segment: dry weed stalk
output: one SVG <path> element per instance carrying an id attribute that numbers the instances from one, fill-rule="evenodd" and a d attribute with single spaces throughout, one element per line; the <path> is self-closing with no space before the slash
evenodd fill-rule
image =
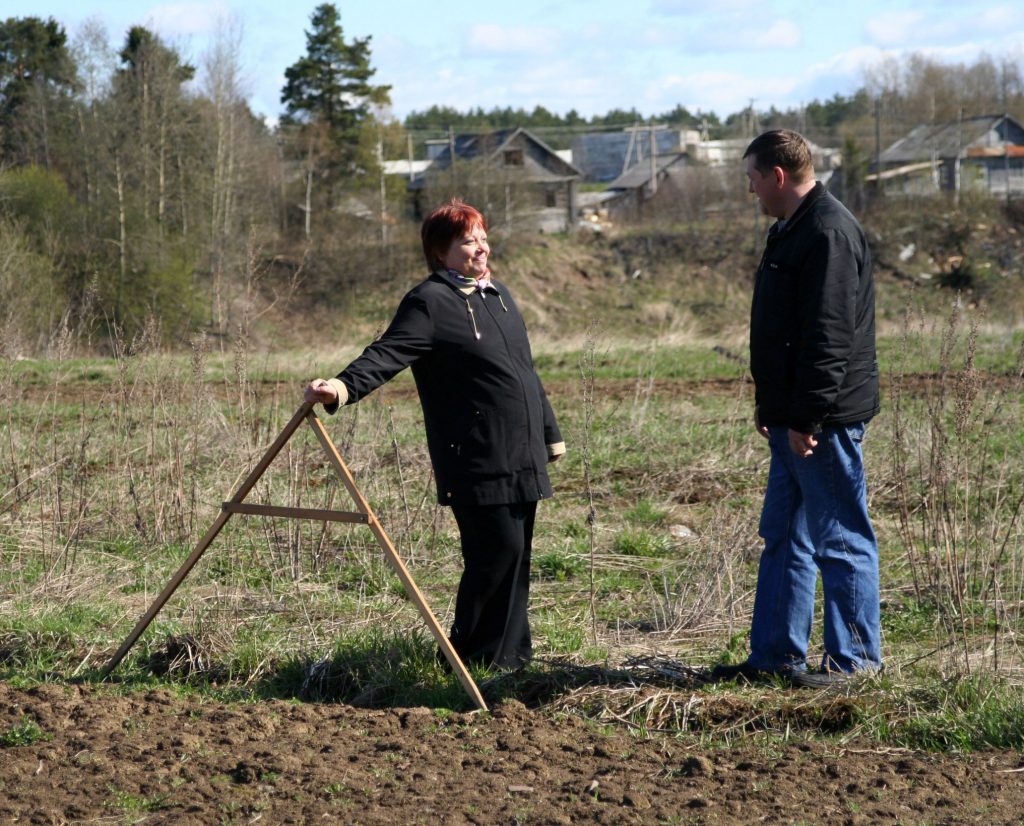
<path id="1" fill-rule="evenodd" d="M 588 528 L 589 544 L 589 602 L 591 633 L 591 642 L 596 645 L 597 641 L 597 631 L 595 563 L 597 515 L 594 503 L 592 456 L 591 440 L 595 411 L 595 391 L 597 356 L 597 322 L 593 321 L 589 328 L 585 345 L 580 357 L 579 369 L 581 378 L 582 403 L 584 415 L 583 426 L 579 439 L 580 451 L 584 473 L 584 483 L 587 499 L 587 511 L 585 520 Z"/>
<path id="2" fill-rule="evenodd" d="M 898 501 L 899 527 L 911 573 L 915 597 L 920 604 L 936 606 L 946 631 L 960 653 L 960 665 L 968 674 L 978 666 L 971 644 L 975 616 L 990 618 L 994 633 L 991 667 L 999 668 L 999 629 L 1008 622 L 1017 623 L 1022 615 L 1020 606 L 1011 607 L 1003 595 L 1024 593 L 1020 556 L 1021 512 L 1024 499 L 1019 472 L 1006 461 L 1006 447 L 1000 444 L 1001 429 L 994 424 L 1013 415 L 1023 388 L 1020 353 L 1015 377 L 988 376 L 987 393 L 980 392 L 987 379 L 977 368 L 978 320 L 974 319 L 964 333 L 964 308 L 958 300 L 951 311 L 941 335 L 936 372 L 932 380 L 926 380 L 922 389 L 924 416 L 915 414 L 913 376 L 903 362 L 894 372 L 891 384 L 893 485 Z M 909 307 L 905 315 L 902 357 L 923 353 L 929 339 L 923 317 L 915 319 Z"/>

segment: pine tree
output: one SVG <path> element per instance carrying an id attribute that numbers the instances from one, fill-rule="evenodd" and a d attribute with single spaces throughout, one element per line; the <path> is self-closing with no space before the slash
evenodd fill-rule
<path id="1" fill-rule="evenodd" d="M 25 17 L 8 19 L 0 24 L 0 149 L 5 159 L 12 159 L 22 163 L 37 163 L 50 167 L 56 121 L 66 111 L 75 87 L 75 66 L 67 47 L 67 37 L 62 27 L 52 18 Z"/>
<path id="2" fill-rule="evenodd" d="M 368 143 L 362 134 L 367 125 L 373 122 L 372 107 L 390 104 L 390 86 L 371 84 L 375 70 L 370 64 L 370 37 L 346 41 L 340 23 L 339 12 L 333 4 L 325 3 L 316 8 L 311 18 L 311 28 L 306 31 L 308 53 L 287 69 L 281 101 L 287 109 L 281 123 L 292 138 L 292 154 L 303 158 L 305 189 L 303 210 L 306 216 L 306 236 L 311 234 L 310 224 L 314 201 L 313 182 L 318 179 L 327 183 L 316 200 L 333 202 L 340 180 L 362 178 L 369 182 L 375 181 L 376 159 L 366 148 Z"/>

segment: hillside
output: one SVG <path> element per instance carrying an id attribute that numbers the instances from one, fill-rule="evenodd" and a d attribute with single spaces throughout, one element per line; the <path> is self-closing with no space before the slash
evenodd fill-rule
<path id="1" fill-rule="evenodd" d="M 601 234 L 506 236 L 499 227 L 492 228 L 492 265 L 496 276 L 512 288 L 538 346 L 577 341 L 592 331 L 604 339 L 636 339 L 639 335 L 665 342 L 706 340 L 729 347 L 744 346 L 750 290 L 768 223 L 748 210 L 697 224 L 611 227 Z M 956 210 L 947 202 L 888 202 L 862 215 L 875 263 L 880 334 L 901 328 L 908 302 L 929 314 L 943 314 L 957 295 L 984 312 L 988 324 L 1016 329 L 1024 320 L 1024 205 L 968 201 Z M 276 345 L 314 341 L 324 329 L 337 329 L 341 311 L 346 339 L 369 338 L 386 324 L 401 294 L 424 273 L 414 232 L 405 232 L 402 265 L 383 280 L 342 282 L 336 304 L 310 308 L 307 294 L 299 290 L 264 332 Z M 301 320 L 314 320 L 315 333 L 304 328 Z"/>

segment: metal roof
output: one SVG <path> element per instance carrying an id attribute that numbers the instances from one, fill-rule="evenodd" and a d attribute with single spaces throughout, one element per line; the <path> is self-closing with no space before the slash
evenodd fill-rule
<path id="1" fill-rule="evenodd" d="M 919 125 L 903 138 L 897 141 L 881 153 L 881 162 L 887 164 L 903 164 L 928 160 L 932 158 L 953 158 L 966 155 L 969 147 L 980 147 L 1001 146 L 1007 142 L 1015 144 L 1024 141 L 1024 130 L 1019 123 L 1005 115 L 985 115 L 939 124 Z"/>
<path id="2" fill-rule="evenodd" d="M 574 178 L 580 175 L 579 170 L 540 139 L 523 127 L 501 129 L 483 134 L 458 134 L 453 137 L 454 153 L 457 159 L 469 160 L 480 157 L 486 157 L 495 155 L 520 134 L 540 147 L 558 163 L 565 167 L 565 178 Z M 434 170 L 447 169 L 451 163 L 451 146 L 445 146 L 433 161 Z"/>
<path id="3" fill-rule="evenodd" d="M 649 158 L 633 165 L 613 181 L 608 184 L 608 189 L 633 189 L 650 184 L 651 178 L 651 164 Z M 676 152 L 655 156 L 656 174 L 660 176 L 665 170 L 681 161 L 686 161 L 686 152 Z"/>

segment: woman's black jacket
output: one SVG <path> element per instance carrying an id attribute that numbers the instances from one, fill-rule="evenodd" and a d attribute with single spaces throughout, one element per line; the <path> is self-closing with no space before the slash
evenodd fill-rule
<path id="1" fill-rule="evenodd" d="M 853 215 L 818 182 L 788 221 L 772 226 L 755 281 L 752 304 L 750 343 L 751 366 L 759 424 L 785 426 L 804 433 L 819 432 L 823 427 L 867 421 L 880 410 L 879 379 L 875 345 L 874 291 L 870 253 L 863 231 Z"/>
<path id="2" fill-rule="evenodd" d="M 358 401 L 406 367 L 411 367 L 422 406 L 427 441 L 441 505 L 488 505 L 535 501 L 553 495 L 547 471 L 548 446 L 562 442 L 551 406 L 534 367 L 524 320 L 506 288 L 496 281 L 484 292 L 465 293 L 447 278 L 435 272 L 404 296 L 386 332 L 337 376 L 348 390 L 348 403 Z"/>

